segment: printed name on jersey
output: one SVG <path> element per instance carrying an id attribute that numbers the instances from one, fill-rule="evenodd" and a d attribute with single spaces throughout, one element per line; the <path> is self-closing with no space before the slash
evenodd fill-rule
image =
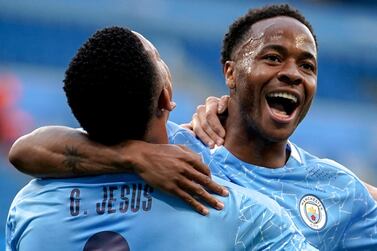
<path id="1" fill-rule="evenodd" d="M 144 211 L 150 211 L 152 207 L 152 198 L 153 188 L 146 184 L 138 184 L 128 184 L 120 186 L 103 186 L 102 190 L 102 194 L 99 194 L 99 198 L 103 199 L 99 202 L 97 202 L 92 208 L 82 208 L 83 196 L 85 199 L 85 195 L 81 194 L 81 190 L 77 188 L 72 189 L 69 195 L 69 202 L 70 200 L 69 208 L 71 216 L 77 216 L 81 214 L 86 215 L 91 212 L 94 212 L 98 215 L 117 213 L 125 213 L 129 212 L 134 213 L 138 212 L 140 208 Z"/>
<path id="2" fill-rule="evenodd" d="M 321 230 L 326 224 L 327 220 L 327 216 L 325 208 L 323 204 L 320 200 L 319 198 L 314 195 L 310 194 L 303 196 L 299 203 L 300 213 L 302 220 L 312 229 L 317 230 Z"/>

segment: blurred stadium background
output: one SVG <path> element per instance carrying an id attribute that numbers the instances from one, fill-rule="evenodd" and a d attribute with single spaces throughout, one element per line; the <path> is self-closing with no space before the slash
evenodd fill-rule
<path id="1" fill-rule="evenodd" d="M 0 0 L 0 194 L 0 247 L 4 244 L 4 225 L 8 208 L 14 195 L 30 179 L 11 168 L 6 156 L 11 143 L 19 136 L 43 125 L 56 124 L 78 127 L 69 110 L 61 87 L 66 66 L 81 44 L 97 29 L 114 25 L 124 25 L 142 33 L 155 44 L 172 71 L 175 91 L 174 96 L 178 106 L 171 116 L 172 121 L 180 123 L 189 121 L 197 105 L 203 102 L 206 96 L 227 94 L 219 61 L 219 53 L 223 36 L 234 19 L 245 13 L 248 8 L 278 2 L 274 1 L 208 0 L 118 0 L 108 1 L 40 0 L 34 1 Z M 377 186 L 377 15 L 377 1 L 372 0 L 336 1 L 288 1 L 303 12 L 313 25 L 319 39 L 319 72 L 317 97 L 310 113 L 291 140 L 317 155 L 334 159 L 346 165 L 365 181 Z"/>

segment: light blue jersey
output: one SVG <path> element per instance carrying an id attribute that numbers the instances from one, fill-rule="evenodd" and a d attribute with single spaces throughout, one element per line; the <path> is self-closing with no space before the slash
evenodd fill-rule
<path id="1" fill-rule="evenodd" d="M 106 175 L 84 178 L 55 180 L 51 179 L 34 179 L 20 191 L 12 203 L 8 216 L 6 234 L 7 250 L 31 251 L 42 250 L 66 251 L 70 250 L 99 251 L 146 251 L 150 250 L 167 251 L 190 251 L 194 250 L 213 251 L 248 250 L 316 250 L 308 244 L 289 218 L 287 214 L 278 204 L 262 194 L 244 189 L 226 181 L 216 178 L 216 182 L 228 187 L 231 195 L 219 198 L 225 203 L 225 210 L 219 211 L 211 208 L 209 216 L 201 216 L 179 199 L 162 193 L 146 184 L 136 175 L 125 174 L 121 175 Z"/>
<path id="2" fill-rule="evenodd" d="M 289 142 L 290 157 L 284 167 L 276 169 L 271 169 L 248 164 L 238 159 L 222 146 L 212 151 L 204 150 L 202 144 L 188 132 L 173 123 L 169 123 L 169 137 L 171 143 L 187 145 L 204 155 L 204 159 L 211 169 L 212 174 L 244 187 L 263 193 L 273 199 L 286 209 L 299 230 L 303 233 L 307 240 L 320 250 L 377 250 L 377 208 L 376 204 L 360 180 L 350 171 L 336 162 L 326 159 L 320 159 L 304 151 L 293 144 Z"/>

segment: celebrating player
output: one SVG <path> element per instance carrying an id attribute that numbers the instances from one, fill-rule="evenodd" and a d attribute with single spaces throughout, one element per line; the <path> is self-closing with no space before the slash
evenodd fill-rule
<path id="1" fill-rule="evenodd" d="M 192 210 L 182 201 L 175 197 L 169 196 L 148 185 L 139 176 L 128 174 L 96 176 L 76 179 L 37 179 L 30 182 L 16 197 L 11 206 L 7 223 L 7 250 L 150 250 L 266 250 L 315 250 L 297 230 L 286 212 L 275 202 L 263 194 L 241 188 L 233 184 L 216 178 L 217 182 L 229 188 L 229 196 L 221 199 L 227 206 L 223 211 L 212 210 L 208 217 L 203 217 Z M 66 73 L 64 89 L 71 110 L 91 140 L 106 145 L 118 145 L 129 139 L 143 140 L 155 144 L 168 144 L 166 125 L 169 113 L 173 108 L 171 79 L 169 70 L 152 44 L 141 35 L 124 28 L 112 27 L 97 32 L 82 46 L 71 62 Z M 198 152 L 203 151 L 204 157 L 209 158 L 207 149 L 200 144 L 192 147 Z M 133 107 L 132 111 L 127 111 L 126 107 Z M 181 151 L 190 151 L 182 146 Z"/>
<path id="2" fill-rule="evenodd" d="M 316 158 L 287 140 L 305 116 L 309 109 L 316 90 L 317 78 L 317 42 L 311 26 L 301 14 L 287 5 L 273 5 L 265 8 L 251 10 L 234 22 L 225 36 L 222 53 L 222 60 L 225 78 L 230 94 L 227 118 L 225 122 L 226 135 L 224 146 L 215 150 L 209 159 L 204 159 L 210 166 L 212 173 L 220 176 L 244 187 L 260 191 L 276 201 L 288 211 L 293 220 L 309 241 L 321 250 L 347 249 L 372 250 L 377 248 L 377 205 L 359 179 L 347 169 L 334 161 Z M 16 165 L 24 171 L 38 175 L 75 175 L 64 165 L 60 165 L 56 161 L 64 157 L 64 147 L 50 139 L 51 135 L 58 134 L 65 138 L 68 145 L 80 149 L 76 155 L 75 170 L 85 173 L 91 173 L 81 164 L 89 160 L 92 166 L 96 166 L 96 172 L 119 171 L 119 168 L 111 167 L 111 163 L 122 163 L 124 151 L 127 153 L 127 165 L 131 160 L 126 148 L 105 148 L 106 153 L 98 153 L 103 148 L 92 144 L 81 147 L 85 139 L 69 130 L 50 128 L 25 137 L 15 145 L 12 154 L 12 159 Z M 169 128 L 170 142 L 195 145 L 199 142 L 184 128 Z M 164 183 L 166 179 L 157 180 L 160 169 L 154 170 L 151 162 L 149 170 L 139 157 L 134 157 L 135 171 L 140 173 L 138 166 L 142 166 L 142 173 L 147 181 L 156 184 Z M 32 164 L 23 156 L 30 151 L 36 159 Z M 179 183 L 177 178 L 169 172 L 165 176 L 170 175 L 169 185 Z M 96 151 L 93 157 L 87 154 L 87 146 Z M 174 193 L 179 194 L 184 186 L 178 186 Z M 42 169 L 35 168 L 35 163 L 41 163 Z M 56 158 L 51 159 L 50 152 L 55 152 Z M 99 161 L 97 154 L 102 154 Z"/>

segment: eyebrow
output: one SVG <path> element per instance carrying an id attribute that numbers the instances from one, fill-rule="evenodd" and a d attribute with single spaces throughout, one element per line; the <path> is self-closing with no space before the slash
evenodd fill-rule
<path id="1" fill-rule="evenodd" d="M 268 50 L 274 50 L 284 55 L 288 54 L 288 50 L 284 47 L 280 45 L 273 44 L 269 44 L 271 45 L 268 45 L 262 49 L 261 53 L 263 53 Z M 312 59 L 316 61 L 316 57 L 311 53 L 306 51 L 300 53 L 300 58 L 303 59 Z"/>

